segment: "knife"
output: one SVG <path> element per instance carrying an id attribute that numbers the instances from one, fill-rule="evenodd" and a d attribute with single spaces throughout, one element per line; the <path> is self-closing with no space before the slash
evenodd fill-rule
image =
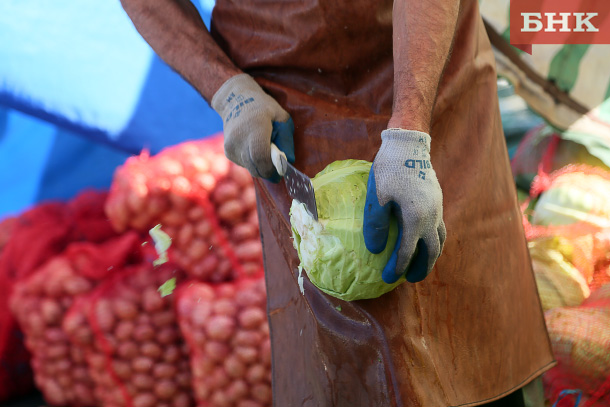
<path id="1" fill-rule="evenodd" d="M 271 157 L 274 165 L 280 176 L 284 177 L 289 196 L 294 199 L 304 204 L 308 211 L 317 222 L 318 216 L 314 190 L 311 180 L 308 176 L 296 169 L 293 165 L 289 163 L 284 152 L 283 152 L 273 143 L 271 143 Z"/>

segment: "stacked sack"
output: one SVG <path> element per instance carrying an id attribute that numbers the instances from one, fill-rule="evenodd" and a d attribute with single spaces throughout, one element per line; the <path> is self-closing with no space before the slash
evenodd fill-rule
<path id="1" fill-rule="evenodd" d="M 542 170 L 543 164 L 532 184 L 530 194 L 532 201 L 524 204 L 524 224 L 539 293 L 555 358 L 560 364 L 543 376 L 547 399 L 558 406 L 572 405 L 572 396 L 561 399 L 562 392 L 574 390 L 581 391 L 587 406 L 601 406 L 610 403 L 610 295 L 610 273 L 610 173 L 602 168 L 580 164 L 565 166 L 549 174 Z"/>
<path id="2" fill-rule="evenodd" d="M 169 280 L 183 278 L 182 273 L 175 265 L 168 263 L 157 266 L 152 265 L 153 259 L 149 252 L 140 263 L 118 270 L 97 289 L 80 300 L 78 304 L 69 311 L 63 325 L 73 344 L 82 349 L 89 366 L 89 373 L 94 385 L 94 396 L 99 406 L 168 407 L 189 407 L 194 405 L 191 393 L 191 379 L 189 363 L 189 351 L 180 333 L 174 308 L 175 295 L 162 296 L 158 288 Z"/>
<path id="3" fill-rule="evenodd" d="M 548 400 L 555 400 L 562 391 L 569 388 L 582 390 L 586 401 L 586 406 L 594 406 L 598 407 L 607 406 L 610 402 L 610 284 L 598 288 L 580 307 L 571 307 L 557 308 L 546 312 L 545 317 L 555 357 L 558 362 L 558 366 L 546 374 L 544 378 Z"/>
<path id="4" fill-rule="evenodd" d="M 70 308 L 78 298 L 90 292 L 111 273 L 113 268 L 134 262 L 134 253 L 140 244 L 138 235 L 133 232 L 109 239 L 104 243 L 80 242 L 69 243 L 65 251 L 46 262 L 28 278 L 17 283 L 10 301 L 12 311 L 25 335 L 25 343 L 32 356 L 31 364 L 33 368 L 36 386 L 41 391 L 48 402 L 54 405 L 85 406 L 97 406 L 93 393 L 94 387 L 82 349 L 72 345 L 66 332 L 63 327 L 64 318 Z"/>
<path id="5" fill-rule="evenodd" d="M 223 154 L 223 140 L 220 135 L 200 141 L 188 142 L 163 150 L 160 154 L 152 157 L 145 153 L 131 158 L 116 171 L 106 208 L 107 215 L 118 232 L 129 228 L 146 231 L 159 223 L 172 239 L 171 258 L 192 278 L 204 281 L 226 281 L 232 279 L 239 270 L 252 275 L 262 269 L 262 248 L 259 235 L 255 193 L 252 178 L 246 170 L 228 161 Z"/>
<path id="6" fill-rule="evenodd" d="M 262 407 L 271 406 L 271 354 L 260 237 L 253 180 L 247 171 L 231 163 L 224 157 L 222 135 L 203 140 L 185 143 L 165 150 L 154 156 L 145 153 L 129 159 L 117 170 L 109 193 L 80 197 L 66 204 L 39 205 L 37 211 L 56 212 L 54 223 L 32 221 L 19 233 L 13 233 L 0 257 L 0 271 L 7 270 L 6 275 L 19 275 L 10 294 L 11 309 L 24 334 L 36 383 L 49 405 L 65 407 Z"/>
<path id="7" fill-rule="evenodd" d="M 200 407 L 271 407 L 271 361 L 269 331 L 266 312 L 266 296 L 262 264 L 262 253 L 253 180 L 247 171 L 227 160 L 223 152 L 223 138 L 219 136 L 204 140 L 185 143 L 165 150 L 153 157 L 146 154 L 131 158 L 117 170 L 106 207 L 108 215 L 117 230 L 133 229 L 146 230 L 158 225 L 171 237 L 172 243 L 168 250 L 168 259 L 184 270 L 187 277 L 174 293 L 177 309 L 177 321 L 189 351 L 191 380 L 196 405 Z"/>
<path id="8" fill-rule="evenodd" d="M 84 191 L 69 202 L 46 202 L 34 207 L 14 218 L 5 220 L 2 229 L 3 248 L 0 254 L 0 402 L 33 390 L 34 383 L 30 362 L 30 355 L 25 348 L 22 334 L 15 318 L 9 310 L 9 299 L 17 283 L 28 278 L 37 272 L 45 262 L 62 252 L 70 242 L 101 242 L 116 235 L 104 213 L 104 203 L 107 193 L 98 191 Z"/>
<path id="9" fill-rule="evenodd" d="M 260 278 L 243 278 L 233 282 L 217 284 L 195 283 L 184 285 L 178 293 L 178 315 L 181 329 L 191 349 L 191 363 L 195 395 L 198 407 L 260 407 L 271 406 L 271 351 L 266 310 L 266 297 L 264 279 Z"/>

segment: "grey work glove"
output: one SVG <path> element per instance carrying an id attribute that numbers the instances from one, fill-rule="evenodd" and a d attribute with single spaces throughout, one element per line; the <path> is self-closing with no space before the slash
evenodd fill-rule
<path id="1" fill-rule="evenodd" d="M 224 140 L 224 147 L 227 158 L 237 164 L 248 169 L 252 176 L 265 178 L 277 182 L 280 178 L 271 160 L 271 142 L 275 143 L 279 149 L 285 153 L 289 162 L 294 162 L 294 149 L 293 138 L 294 126 L 289 114 L 247 74 L 239 74 L 226 81 L 214 95 L 211 102 L 212 107 L 223 118 Z"/>
<path id="2" fill-rule="evenodd" d="M 397 241 L 391 256 L 382 273 L 382 279 L 390 285 L 406 274 L 407 282 L 417 282 L 423 280 L 430 272 L 441 253 L 446 236 L 446 231 L 443 219 L 442 192 L 435 173 L 430 162 L 430 136 L 422 132 L 399 129 L 389 129 L 382 132 L 382 145 L 376 156 L 369 175 L 364 216 L 363 232 L 366 246 L 371 253 L 380 253 L 386 248 L 391 214 L 398 218 L 399 232 Z"/>

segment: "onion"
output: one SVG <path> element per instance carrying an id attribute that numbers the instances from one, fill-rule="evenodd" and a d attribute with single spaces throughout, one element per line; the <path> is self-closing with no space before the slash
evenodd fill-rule
<path id="1" fill-rule="evenodd" d="M 235 327 L 235 322 L 230 318 L 225 316 L 219 315 L 221 316 L 214 316 L 209 319 L 206 325 L 206 332 L 209 338 L 212 339 L 224 341 L 228 339 L 233 335 Z"/>
<path id="2" fill-rule="evenodd" d="M 259 401 L 263 403 L 270 403 L 271 401 L 272 394 L 270 386 L 267 384 L 260 383 L 252 386 L 251 391 L 254 398 Z"/>
<path id="3" fill-rule="evenodd" d="M 155 380 L 149 375 L 141 373 L 137 373 L 132 376 L 130 380 L 137 389 L 142 390 L 151 390 L 155 384 Z"/>
<path id="4" fill-rule="evenodd" d="M 267 369 L 264 365 L 260 364 L 254 364 L 249 367 L 246 373 L 245 377 L 249 384 L 253 384 L 261 382 L 265 380 L 267 373 Z"/>
<path id="5" fill-rule="evenodd" d="M 154 361 L 151 358 L 142 356 L 139 356 L 132 360 L 132 368 L 137 372 L 143 372 L 143 373 L 151 371 L 154 365 Z"/>
<path id="6" fill-rule="evenodd" d="M 143 343 L 154 339 L 156 334 L 155 329 L 149 324 L 140 324 L 135 327 L 133 335 L 134 339 L 139 342 Z"/>
<path id="7" fill-rule="evenodd" d="M 260 308 L 251 306 L 247 308 L 240 312 L 238 318 L 240 326 L 246 329 L 252 329 L 256 328 L 264 322 L 266 321 L 266 313 Z"/>
<path id="8" fill-rule="evenodd" d="M 173 381 L 169 380 L 161 380 L 155 384 L 154 389 L 154 393 L 159 399 L 164 400 L 168 400 L 172 398 L 176 394 L 177 390 L 177 386 Z"/>
<path id="9" fill-rule="evenodd" d="M 147 342 L 143 344 L 142 343 L 140 350 L 141 354 L 144 356 L 154 359 L 160 359 L 163 354 L 163 350 L 162 349 L 157 343 L 153 342 Z"/>
<path id="10" fill-rule="evenodd" d="M 241 201 L 236 199 L 235 199 L 222 203 L 217 210 L 217 214 L 221 221 L 225 222 L 230 225 L 235 224 L 239 222 L 245 210 L 245 209 Z"/>
<path id="11" fill-rule="evenodd" d="M 134 324 L 130 321 L 120 321 L 117 325 L 114 332 L 115 337 L 120 341 L 125 341 L 131 339 L 135 328 Z"/>
<path id="12" fill-rule="evenodd" d="M 138 393 L 133 399 L 133 407 L 155 407 L 157 403 L 157 398 L 151 393 Z"/>
<path id="13" fill-rule="evenodd" d="M 235 402 L 247 396 L 249 391 L 249 385 L 243 380 L 239 379 L 233 381 L 228 385 L 226 390 L 226 394 L 230 402 Z"/>
<path id="14" fill-rule="evenodd" d="M 41 311 L 42 317 L 45 323 L 51 325 L 58 324 L 63 316 L 63 311 L 61 307 L 57 301 L 48 298 L 42 300 L 41 305 Z"/>
<path id="15" fill-rule="evenodd" d="M 125 320 L 132 320 L 136 318 L 139 314 L 138 307 L 134 303 L 127 300 L 121 298 L 117 298 L 112 302 L 114 312 L 118 318 Z"/>
<path id="16" fill-rule="evenodd" d="M 135 342 L 131 341 L 124 341 L 119 344 L 117 349 L 117 353 L 122 359 L 130 360 L 137 356 L 139 351 L 138 346 Z"/>
<path id="17" fill-rule="evenodd" d="M 153 375 L 156 379 L 171 378 L 176 375 L 178 370 L 174 364 L 166 363 L 157 363 L 153 369 Z"/>
<path id="18" fill-rule="evenodd" d="M 229 180 L 218 183 L 212 194 L 212 199 L 217 203 L 223 203 L 237 198 L 240 194 L 240 188 L 238 184 Z"/>

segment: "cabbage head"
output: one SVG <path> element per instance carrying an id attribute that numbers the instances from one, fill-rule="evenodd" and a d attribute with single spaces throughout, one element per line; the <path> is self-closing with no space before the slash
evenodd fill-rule
<path id="1" fill-rule="evenodd" d="M 359 160 L 345 160 L 331 163 L 312 179 L 318 211 L 318 221 L 315 221 L 306 209 L 304 204 L 294 200 L 290 212 L 290 218 L 294 242 L 302 267 L 313 284 L 328 295 L 348 301 L 375 298 L 387 293 L 406 280 L 402 278 L 392 285 L 382 281 L 381 273 L 389 258 L 396 242 L 398 231 L 396 219 L 392 221 L 385 251 L 374 255 L 366 249 L 363 234 L 363 218 L 368 176 L 371 166 L 370 162 Z"/>
<path id="2" fill-rule="evenodd" d="M 559 236 L 553 236 L 545 238 L 539 238 L 529 242 L 528 245 L 538 291 L 542 307 L 544 311 L 555 308 L 570 306 L 579 306 L 590 294 L 590 290 L 585 278 L 577 268 L 572 264 L 571 259 L 574 248 L 570 241 Z"/>
<path id="3" fill-rule="evenodd" d="M 535 205 L 532 218 L 532 223 L 538 225 L 567 225 L 579 222 L 584 222 L 604 228 L 610 227 L 610 180 L 596 174 L 577 171 L 560 175 L 552 183 L 549 189 L 542 193 Z"/>

